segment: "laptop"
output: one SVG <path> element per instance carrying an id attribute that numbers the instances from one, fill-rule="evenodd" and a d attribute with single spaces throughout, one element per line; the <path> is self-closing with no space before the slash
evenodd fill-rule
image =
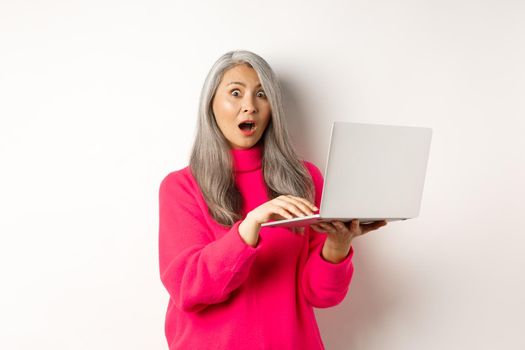
<path id="1" fill-rule="evenodd" d="M 314 215 L 273 221 L 262 224 L 262 227 L 283 226 L 287 227 L 306 226 L 319 222 L 337 220 L 348 222 L 354 219 L 359 219 L 360 223 L 365 223 L 383 220 L 388 222 L 416 218 L 419 214 L 433 129 L 424 127 L 372 124 L 345 122 L 334 122 L 332 126 L 319 213 Z"/>

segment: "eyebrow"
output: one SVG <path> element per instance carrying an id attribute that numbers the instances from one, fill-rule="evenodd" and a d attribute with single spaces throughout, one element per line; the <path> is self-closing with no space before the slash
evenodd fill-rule
<path id="1" fill-rule="evenodd" d="M 227 86 L 233 84 L 238 84 L 243 86 L 245 87 L 247 86 L 243 83 L 241 82 L 239 82 L 233 81 L 235 82 L 231 82 L 226 85 Z M 260 83 L 255 87 L 263 86 L 260 84 Z"/>

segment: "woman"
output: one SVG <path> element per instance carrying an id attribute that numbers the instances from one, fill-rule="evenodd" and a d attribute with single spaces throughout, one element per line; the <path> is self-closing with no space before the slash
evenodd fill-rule
<path id="1" fill-rule="evenodd" d="M 346 295 L 353 273 L 351 241 L 357 236 L 385 225 L 385 221 L 364 225 L 355 220 L 348 224 L 336 221 L 311 225 L 301 232 L 281 227 L 261 228 L 261 224 L 272 220 L 314 214 L 320 202 L 323 179 L 320 170 L 310 162 L 299 160 L 290 143 L 285 122 L 279 85 L 273 71 L 265 60 L 250 51 L 231 51 L 219 58 L 207 76 L 201 95 L 198 126 L 189 166 L 170 173 L 162 180 L 159 191 L 159 258 L 161 279 L 170 296 L 165 323 L 165 333 L 170 349 L 324 349 L 312 307 L 324 308 L 338 305 Z"/>

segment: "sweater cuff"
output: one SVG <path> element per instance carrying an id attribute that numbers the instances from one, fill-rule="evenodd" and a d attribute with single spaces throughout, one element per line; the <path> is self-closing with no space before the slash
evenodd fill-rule
<path id="1" fill-rule="evenodd" d="M 226 247 L 225 251 L 229 251 L 232 257 L 236 257 L 236 263 L 232 266 L 231 271 L 237 272 L 236 270 L 240 269 L 244 266 L 249 269 L 250 262 L 252 262 L 257 252 L 260 245 L 253 247 L 245 242 L 240 235 L 238 228 L 242 221 L 237 221 L 225 235 L 221 239 L 221 243 Z"/>
<path id="2" fill-rule="evenodd" d="M 338 284 L 347 284 L 351 279 L 353 272 L 353 265 L 352 260 L 354 253 L 353 245 L 351 246 L 348 254 L 345 259 L 338 263 L 333 263 L 326 260 L 322 257 L 322 251 L 324 244 L 320 244 L 313 253 L 312 267 L 314 271 L 312 271 L 319 280 L 324 280 L 328 285 Z"/>

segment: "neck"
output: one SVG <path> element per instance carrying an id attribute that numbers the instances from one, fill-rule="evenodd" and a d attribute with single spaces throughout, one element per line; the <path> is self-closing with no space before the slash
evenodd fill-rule
<path id="1" fill-rule="evenodd" d="M 230 149 L 230 153 L 232 157 L 233 167 L 236 172 L 241 172 L 252 171 L 261 168 L 262 164 L 262 160 L 263 148 L 258 142 L 257 144 L 247 149 Z"/>

